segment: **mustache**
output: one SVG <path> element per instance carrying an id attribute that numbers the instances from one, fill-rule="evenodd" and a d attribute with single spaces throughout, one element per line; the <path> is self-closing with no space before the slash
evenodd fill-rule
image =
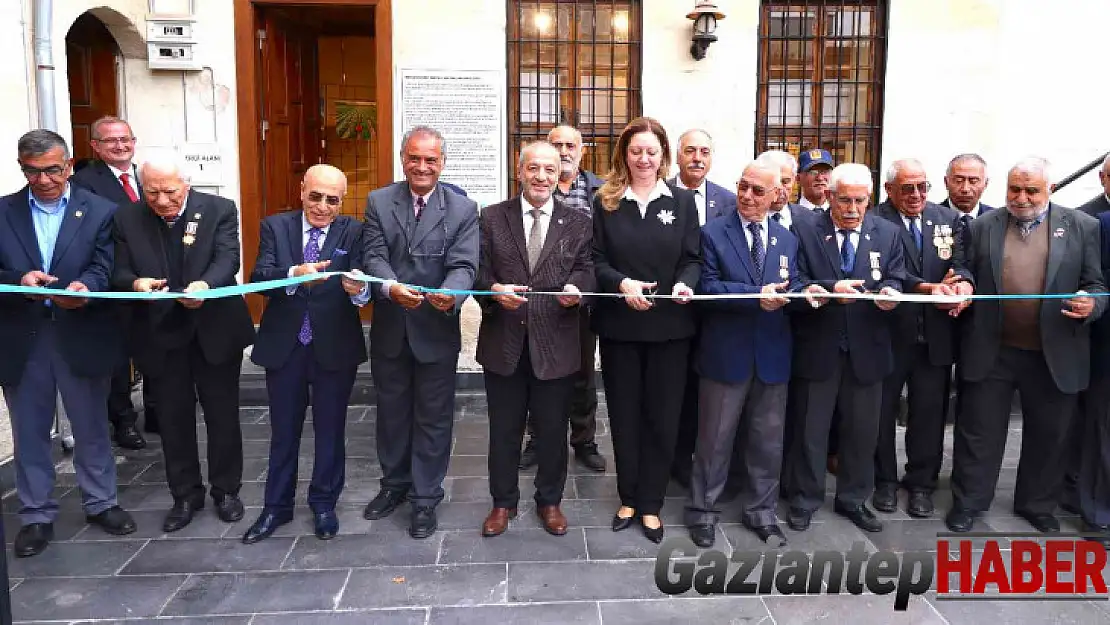
<path id="1" fill-rule="evenodd" d="M 686 166 L 688 167 L 686 168 L 693 169 L 705 169 L 705 165 L 703 163 L 697 162 L 692 162 Z"/>

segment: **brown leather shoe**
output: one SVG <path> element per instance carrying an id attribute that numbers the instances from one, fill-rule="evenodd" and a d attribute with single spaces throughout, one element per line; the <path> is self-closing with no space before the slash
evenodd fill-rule
<path id="1" fill-rule="evenodd" d="M 488 537 L 498 536 L 506 531 L 510 519 L 515 518 L 518 510 L 514 509 L 494 507 L 485 520 L 482 527 L 482 535 Z"/>
<path id="2" fill-rule="evenodd" d="M 566 534 L 568 525 L 566 518 L 561 511 L 558 505 L 545 506 L 537 507 L 537 513 L 541 520 L 546 531 L 551 534 L 559 536 Z"/>

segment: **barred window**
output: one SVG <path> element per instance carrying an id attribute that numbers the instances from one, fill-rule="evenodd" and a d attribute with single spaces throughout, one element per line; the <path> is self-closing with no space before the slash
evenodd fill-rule
<path id="1" fill-rule="evenodd" d="M 887 5 L 886 0 L 823 0 L 787 1 L 763 0 L 760 26 L 758 110 L 756 125 L 756 153 L 769 149 L 785 150 L 797 156 L 804 149 L 827 148 L 837 163 L 854 162 L 865 164 L 877 172 L 880 165 L 881 132 Z"/>
<path id="2" fill-rule="evenodd" d="M 507 13 L 509 144 L 509 168 L 513 194 L 520 190 L 516 178 L 516 160 L 520 150 L 527 142 L 545 138 L 549 130 L 559 124 L 574 125 L 582 134 L 586 149 L 580 167 L 603 176 L 609 169 L 611 149 L 624 125 L 641 114 L 640 82 L 641 54 L 641 0 L 507 0 Z"/>

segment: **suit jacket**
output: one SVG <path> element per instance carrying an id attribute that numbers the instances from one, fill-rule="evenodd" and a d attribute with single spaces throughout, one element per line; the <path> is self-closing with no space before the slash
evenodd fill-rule
<path id="1" fill-rule="evenodd" d="M 11 386 L 19 383 L 35 340 L 36 330 L 52 316 L 59 338 L 57 349 L 76 376 L 84 377 L 108 377 L 123 355 L 119 324 L 111 306 L 104 300 L 89 300 L 84 307 L 68 310 L 31 300 L 21 295 L 1 295 L 0 303 L 0 340 L 4 353 L 0 361 L 0 385 Z M 111 228 L 115 205 L 76 186 L 71 186 L 71 195 L 55 245 L 49 273 L 59 279 L 51 286 L 64 290 L 72 281 L 81 281 L 90 291 L 99 292 L 110 290 L 110 274 L 114 255 Z M 25 187 L 16 193 L 0 198 L 0 284 L 19 285 L 23 276 L 33 270 L 44 271 L 44 263 L 35 232 L 29 200 L 29 188 Z"/>
<path id="2" fill-rule="evenodd" d="M 167 350 L 179 347 L 181 342 L 197 340 L 208 363 L 219 364 L 242 358 L 242 351 L 254 342 L 255 329 L 244 299 L 240 296 L 206 300 L 198 309 L 190 310 L 173 300 L 134 303 L 130 333 L 132 354 L 141 369 L 155 376 L 161 371 Z M 240 268 L 240 246 L 237 210 L 234 203 L 222 197 L 190 190 L 180 219 L 197 223 L 195 243 L 184 246 L 181 274 L 184 284 L 202 280 L 212 288 L 237 285 L 236 275 Z M 144 203 L 125 205 L 117 211 L 115 220 L 116 264 L 113 274 L 113 286 L 118 290 L 132 290 L 133 281 L 141 277 L 169 278 L 169 258 L 164 242 L 166 224 Z"/>
<path id="3" fill-rule="evenodd" d="M 418 286 L 459 290 L 471 290 L 478 268 L 479 230 L 477 204 L 472 200 L 436 187 L 418 222 L 414 216 L 413 198 L 407 182 L 398 182 L 372 192 L 368 195 L 362 259 L 365 272 L 372 276 Z M 426 363 L 457 359 L 461 346 L 458 312 L 465 298 L 458 298 L 453 312 L 443 313 L 426 303 L 409 312 L 382 293 L 377 284 L 370 290 L 377 303 L 370 332 L 371 357 L 397 358 L 406 340 L 417 362 Z"/>
<path id="4" fill-rule="evenodd" d="M 670 294 L 678 281 L 695 290 L 701 273 L 700 227 L 693 193 L 668 185 L 673 196 L 661 196 L 650 203 L 643 219 L 636 201 L 622 199 L 615 210 L 609 211 L 602 206 L 600 196 L 595 196 L 593 204 L 593 257 L 599 291 L 617 293 L 624 278 L 657 283 L 657 293 Z M 621 298 L 604 297 L 594 301 L 591 320 L 592 329 L 599 337 L 621 341 L 665 341 L 691 338 L 696 329 L 693 303 L 679 304 L 669 299 L 652 300 L 654 306 L 646 311 L 635 311 Z"/>
<path id="5" fill-rule="evenodd" d="M 838 358 L 842 336 L 846 337 L 851 365 L 857 379 L 866 384 L 881 381 L 894 368 L 890 333 L 892 320 L 892 312 L 880 310 L 872 301 L 850 301 L 846 305 L 831 299 L 821 307 L 798 306 L 792 320 L 795 335 L 794 374 L 804 379 L 823 380 L 829 377 L 831 370 L 828 364 Z M 799 288 L 812 284 L 819 284 L 831 293 L 837 281 L 845 279 L 861 279 L 865 290 L 877 292 L 885 286 L 903 292 L 905 276 L 905 262 L 900 234 L 895 225 L 867 211 L 862 222 L 853 270 L 848 276 L 841 269 L 840 252 L 833 222 L 828 212 L 798 226 L 797 233 L 799 244 L 798 266 Z M 879 254 L 880 280 L 874 280 L 871 264 L 872 252 Z"/>
<path id="6" fill-rule="evenodd" d="M 494 283 L 524 285 L 536 291 L 561 291 L 566 284 L 573 284 L 582 292 L 594 291 L 596 287 L 592 258 L 592 223 L 590 217 L 556 200 L 536 270 L 529 272 L 521 197 L 516 198 L 484 208 L 481 218 L 481 239 L 479 272 L 475 284 L 476 290 L 489 290 Z M 527 339 L 532 369 L 538 379 L 550 381 L 577 373 L 581 365 L 578 307 L 563 308 L 553 296 L 534 296 L 514 312 L 507 310 L 488 297 L 478 297 L 483 313 L 476 353 L 477 361 L 494 374 L 509 376 L 516 370 Z"/>
<path id="7" fill-rule="evenodd" d="M 698 354 L 696 364 L 698 375 L 724 383 L 737 384 L 747 381 L 753 374 L 765 384 L 786 384 L 790 379 L 792 338 L 786 306 L 770 313 L 761 309 L 759 300 L 703 300 Z M 711 295 L 760 292 L 763 284 L 797 280 L 797 239 L 783 226 L 772 220 L 768 221 L 766 255 L 762 274 L 757 276 L 739 213 L 735 212 L 705 225 L 701 232 L 703 268 L 697 292 Z M 781 275 L 783 258 L 786 263 L 787 277 Z"/>
<path id="8" fill-rule="evenodd" d="M 71 182 L 88 190 L 94 194 L 102 197 L 120 206 L 132 203 L 125 191 L 120 181 L 111 170 L 107 164 L 98 160 L 72 175 Z M 135 173 L 133 166 L 132 171 L 140 200 L 142 199 L 142 187 L 138 177 Z"/>
<path id="9" fill-rule="evenodd" d="M 899 231 L 905 258 L 906 277 L 904 283 L 905 292 L 912 293 L 923 283 L 940 283 L 952 265 L 951 256 L 946 260 L 938 257 L 939 248 L 933 242 L 938 225 L 947 225 L 953 238 L 953 247 L 958 225 L 958 215 L 956 210 L 927 202 L 921 214 L 922 251 L 919 258 L 916 245 L 899 212 L 890 202 L 886 201 L 874 208 L 874 214 L 891 222 Z M 923 340 L 928 346 L 930 364 L 940 366 L 952 364 L 955 360 L 956 320 L 945 311 L 939 309 L 933 304 L 904 303 L 898 305 L 893 312 L 894 331 L 893 340 L 905 345 L 911 345 Z"/>
<path id="10" fill-rule="evenodd" d="M 1098 217 L 1102 213 L 1110 210 L 1110 202 L 1104 192 L 1079 207 L 1078 210 L 1094 217 Z"/>
<path id="11" fill-rule="evenodd" d="M 1104 314 L 1091 325 L 1091 341 L 1092 361 L 1091 365 L 1092 377 L 1096 383 L 1106 378 L 1110 373 L 1110 315 Z M 1101 252 L 1101 265 L 1104 284 L 1110 283 L 1110 212 L 1104 211 L 1097 216 L 1100 226 Z"/>
<path id="12" fill-rule="evenodd" d="M 1049 246 L 1044 293 L 1070 293 L 1082 290 L 1092 293 L 1106 292 L 1100 261 L 1099 221 L 1076 210 L 1050 204 L 1047 217 L 1038 228 L 1049 228 Z M 1085 321 L 1074 320 L 1061 314 L 1062 301 L 1058 299 L 1042 299 L 1040 322 L 1043 354 L 1054 381 L 1061 392 L 1076 393 L 1088 387 L 1090 371 L 1090 325 L 1101 316 L 1107 306 L 1106 297 L 1094 297 L 1095 309 Z M 955 250 L 953 265 L 959 274 L 973 283 L 977 294 L 999 294 L 1001 290 L 1005 232 L 1009 224 L 1010 211 L 999 210 L 971 221 L 968 235 Z M 961 326 L 961 370 L 964 380 L 975 381 L 984 379 L 993 367 L 999 353 L 1002 319 L 1002 306 L 999 300 L 980 300 L 973 303 L 961 316 L 972 313 Z"/>
<path id="13" fill-rule="evenodd" d="M 706 199 L 705 203 L 706 219 L 706 224 L 720 217 L 726 216 L 737 211 L 737 198 L 735 194 L 727 189 L 711 181 L 706 180 Z M 672 186 L 686 190 L 676 175 L 666 182 Z"/>
<path id="14" fill-rule="evenodd" d="M 251 357 L 253 362 L 268 369 L 277 369 L 284 365 L 297 344 L 304 317 L 308 313 L 312 331 L 312 342 L 315 359 L 326 370 L 349 370 L 368 360 L 358 308 L 343 289 L 340 277 L 336 276 L 321 284 L 312 286 L 300 285 L 291 296 L 285 287 L 262 292 L 268 297 Z M 304 263 L 302 210 L 269 216 L 261 224 L 259 253 L 250 280 L 256 282 L 286 278 L 291 267 Z M 332 223 L 320 247 L 320 260 L 332 260 L 327 271 L 347 271 L 361 266 L 363 224 L 352 217 L 340 215 Z"/>

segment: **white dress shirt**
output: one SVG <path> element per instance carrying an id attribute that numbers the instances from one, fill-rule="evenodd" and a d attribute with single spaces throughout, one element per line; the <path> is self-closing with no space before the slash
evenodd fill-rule
<path id="1" fill-rule="evenodd" d="M 827 201 L 821 205 L 817 205 L 808 200 L 803 194 L 800 198 L 798 204 L 810 210 L 819 209 L 826 211 L 829 207 L 829 203 Z"/>
<path id="2" fill-rule="evenodd" d="M 763 245 L 765 253 L 768 248 L 768 221 L 769 217 L 765 217 L 761 222 L 752 222 L 741 217 L 741 221 L 749 251 L 753 248 L 753 238 L 752 233 L 749 227 L 751 223 L 759 223 L 761 227 L 760 235 Z"/>
<path id="3" fill-rule="evenodd" d="M 704 226 L 707 219 L 707 183 L 704 178 L 700 185 L 694 188 L 687 187 L 682 181 L 680 176 L 675 179 L 681 187 L 690 191 L 694 194 L 699 221 L 699 225 Z"/>
<path id="4" fill-rule="evenodd" d="M 540 226 L 541 246 L 546 239 L 554 206 L 553 197 L 549 197 L 546 203 L 539 208 L 541 212 L 540 217 Z M 527 241 L 533 225 L 533 217 L 531 212 L 534 207 L 522 194 L 521 199 L 525 240 Z"/>
<path id="5" fill-rule="evenodd" d="M 126 171 L 118 169 L 112 165 L 108 164 L 110 170 L 118 181 L 122 184 L 122 180 L 120 180 L 120 176 L 125 173 L 129 174 L 128 184 L 134 192 L 136 197 L 141 198 L 139 192 L 137 176 L 137 168 L 133 163 Z"/>
<path id="6" fill-rule="evenodd" d="M 364 283 L 362 289 L 359 294 L 350 296 L 351 302 L 357 306 L 362 307 L 369 301 L 369 283 Z M 302 212 L 301 226 L 302 234 L 302 250 L 307 246 L 311 236 L 311 230 L 316 227 L 310 225 Z M 322 252 L 331 224 L 320 228 L 321 232 L 318 238 L 317 244 Z M 288 295 L 293 295 L 301 285 L 293 285 L 285 288 Z M 294 277 L 295 265 L 288 270 L 288 277 Z M 320 257 L 316 262 L 322 262 L 330 259 Z"/>
<path id="7" fill-rule="evenodd" d="M 674 197 L 664 180 L 658 179 L 655 185 L 650 192 L 646 200 L 642 200 L 633 192 L 631 184 L 626 189 L 622 199 L 628 199 L 637 203 L 642 218 L 646 217 L 647 206 L 656 199 L 662 196 Z"/>
<path id="8" fill-rule="evenodd" d="M 774 219 L 774 215 L 779 215 L 779 219 L 776 220 L 781 226 L 789 230 L 792 224 L 792 215 L 789 204 L 785 204 L 781 210 L 776 213 L 768 212 L 768 219 Z"/>

